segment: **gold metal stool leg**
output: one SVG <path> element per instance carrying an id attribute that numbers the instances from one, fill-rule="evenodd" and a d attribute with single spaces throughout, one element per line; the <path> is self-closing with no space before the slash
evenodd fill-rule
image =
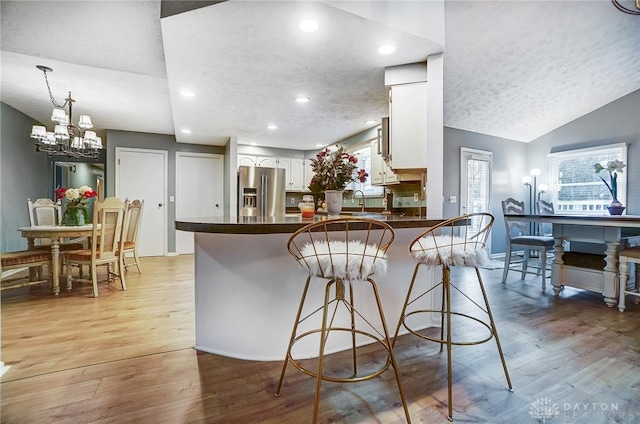
<path id="1" fill-rule="evenodd" d="M 377 336 L 360 329 L 356 328 L 356 314 L 369 325 L 373 325 L 355 309 L 353 285 L 349 280 L 348 300 L 346 297 L 345 282 L 341 279 L 330 280 L 326 285 L 323 305 L 310 314 L 303 318 L 302 315 L 311 277 L 308 277 L 298 311 L 275 395 L 276 397 L 280 395 L 288 362 L 291 361 L 296 368 L 316 379 L 316 385 L 314 398 L 312 423 L 316 424 L 318 419 L 322 382 L 324 380 L 336 382 L 355 382 L 364 381 L 376 377 L 386 370 L 389 366 L 393 367 L 397 385 L 407 422 L 411 422 L 407 404 L 392 346 L 393 347 L 376 284 L 372 279 L 362 280 L 369 283 L 372 289 L 378 310 L 378 315 L 382 329 L 382 334 L 376 330 Z M 351 333 L 351 349 L 353 372 L 350 377 L 336 377 L 324 375 L 324 364 L 326 344 L 329 334 L 333 331 L 347 331 Z M 387 352 L 387 361 L 380 369 L 363 376 L 358 376 L 357 359 L 356 333 L 370 337 L 376 342 L 381 343 Z M 313 333 L 320 333 L 317 368 L 313 371 L 304 368 L 294 360 L 291 353 L 293 344 L 302 338 Z M 299 324 L 311 315 L 320 312 L 322 309 L 322 324 L 320 330 L 311 330 L 299 335 L 297 333 Z M 349 310 L 350 327 L 333 327 L 333 320 L 337 307 L 341 304 Z M 332 289 L 335 285 L 335 296 L 331 299 Z M 330 305 L 335 302 L 335 308 Z"/>
<path id="2" fill-rule="evenodd" d="M 488 299 L 483 282 L 480 272 L 479 268 L 475 267 L 476 274 L 478 278 L 479 283 L 487 310 L 493 335 L 495 339 L 497 347 L 501 361 L 505 375 L 509 390 L 513 393 L 513 388 L 501 345 L 491 309 L 489 304 Z"/>

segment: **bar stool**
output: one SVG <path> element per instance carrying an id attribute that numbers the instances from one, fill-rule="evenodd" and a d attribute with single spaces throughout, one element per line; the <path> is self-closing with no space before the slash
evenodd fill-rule
<path id="1" fill-rule="evenodd" d="M 626 307 L 625 305 L 626 295 L 632 295 L 640 298 L 640 293 L 638 289 L 640 283 L 638 280 L 638 272 L 636 272 L 636 277 L 634 290 L 629 290 L 627 284 L 629 277 L 629 262 L 634 263 L 637 268 L 640 264 L 640 247 L 631 247 L 621 250 L 619 253 L 619 301 L 618 308 L 620 312 L 624 312 Z"/>
<path id="2" fill-rule="evenodd" d="M 353 217 L 340 217 L 310 224 L 294 233 L 289 239 L 287 245 L 288 250 L 307 275 L 306 280 L 283 365 L 275 396 L 280 396 L 286 370 L 289 363 L 302 372 L 317 379 L 313 409 L 313 423 L 317 423 L 321 387 L 323 380 L 339 383 L 359 382 L 375 378 L 392 365 L 407 422 L 411 422 L 395 359 L 389 334 L 376 284 L 371 276 L 385 274 L 387 265 L 386 252 L 395 236 L 392 228 L 385 222 Z M 324 365 L 330 359 L 325 357 L 329 335 L 337 333 L 348 336 L 346 343 L 351 352 L 351 368 L 347 377 L 327 372 L 331 368 Z M 357 353 L 358 345 L 370 340 L 384 347 L 386 359 L 380 366 L 361 375 L 358 370 Z M 309 336 L 319 337 L 319 350 L 316 370 L 292 355 L 293 345 Z M 363 315 L 373 315 L 362 310 L 369 304 L 363 303 L 356 307 L 354 301 L 354 285 L 361 285 L 362 289 L 370 288 L 375 300 L 376 308 L 375 317 Z M 305 309 L 308 294 L 311 282 L 319 279 L 326 280 L 323 303 L 319 301 L 309 309 Z M 336 350 L 344 350 L 344 346 L 337 346 Z M 377 327 L 371 323 L 375 319 Z M 303 328 L 298 327 L 304 322 Z"/>
<path id="3" fill-rule="evenodd" d="M 439 224 L 422 233 L 409 244 L 409 252 L 417 262 L 395 333 L 394 344 L 402 327 L 406 328 L 410 333 L 427 340 L 440 343 L 440 353 L 445 345 L 447 349 L 448 415 L 448 420 L 453 422 L 452 409 L 452 345 L 475 345 L 495 339 L 509 389 L 512 392 L 512 386 L 494 320 L 478 266 L 490 262 L 485 248 L 485 244 L 493 224 L 494 217 L 487 213 L 476 213 L 453 218 Z M 455 266 L 474 267 L 485 305 L 475 301 L 462 288 L 458 287 L 450 280 L 450 269 Z M 414 294 L 416 280 L 421 266 L 442 268 L 442 281 L 430 287 L 418 294 Z M 489 330 L 475 340 L 465 340 L 452 337 L 452 317 L 467 324 L 474 324 L 483 330 Z M 426 335 L 419 332 L 417 317 L 424 317 L 434 313 L 440 314 L 440 337 Z M 451 305 L 451 288 L 470 301 L 469 305 L 482 311 L 482 319 L 475 317 L 463 312 L 453 311 Z M 417 302 L 429 293 L 435 294 L 438 287 L 442 289 L 441 309 L 421 309 Z"/>

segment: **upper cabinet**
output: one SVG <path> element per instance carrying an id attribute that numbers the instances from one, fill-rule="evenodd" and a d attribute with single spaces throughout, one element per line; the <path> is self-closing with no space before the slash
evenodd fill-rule
<path id="1" fill-rule="evenodd" d="M 386 161 L 384 160 L 382 148 L 382 137 L 380 136 L 376 139 L 372 140 L 371 145 L 371 185 L 385 185 L 394 184 L 399 182 L 395 174 Z"/>
<path id="2" fill-rule="evenodd" d="M 285 169 L 286 181 L 285 186 L 287 191 L 305 191 L 307 186 L 305 179 L 305 160 L 300 158 L 285 158 L 266 156 L 258 156 L 254 155 L 238 154 L 237 159 L 238 166 L 250 166 L 276 168 L 280 168 Z"/>
<path id="3" fill-rule="evenodd" d="M 257 166 L 257 157 L 254 155 L 248 155 L 238 154 L 237 157 L 237 161 L 238 167 L 241 166 Z"/>
<path id="4" fill-rule="evenodd" d="M 390 86 L 389 95 L 389 108 L 390 112 L 389 135 L 389 143 L 390 163 L 394 170 L 427 168 L 427 81 L 414 83 Z"/>

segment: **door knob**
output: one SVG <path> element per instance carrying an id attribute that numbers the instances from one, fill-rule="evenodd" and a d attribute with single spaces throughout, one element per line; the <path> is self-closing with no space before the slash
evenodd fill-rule
<path id="1" fill-rule="evenodd" d="M 217 202 L 215 205 L 216 208 L 219 208 L 219 204 Z"/>
<path id="2" fill-rule="evenodd" d="M 159 203 L 158 206 L 159 207 L 163 207 L 163 203 Z"/>

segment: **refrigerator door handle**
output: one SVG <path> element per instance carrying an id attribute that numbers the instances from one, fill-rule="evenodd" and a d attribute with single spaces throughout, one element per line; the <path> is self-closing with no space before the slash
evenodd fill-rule
<path id="1" fill-rule="evenodd" d="M 268 191 L 267 186 L 268 180 L 268 176 L 262 173 L 261 178 L 261 197 L 260 208 L 261 216 L 266 216 L 267 212 L 267 195 Z"/>

